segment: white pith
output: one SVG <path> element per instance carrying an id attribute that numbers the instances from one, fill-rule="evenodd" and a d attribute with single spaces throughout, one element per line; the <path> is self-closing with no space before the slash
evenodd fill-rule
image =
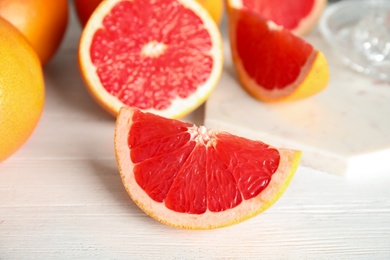
<path id="1" fill-rule="evenodd" d="M 208 129 L 204 126 L 199 126 L 199 127 L 194 125 L 188 129 L 188 133 L 189 132 L 191 136 L 191 140 L 192 140 L 199 144 L 207 145 L 211 145 L 213 140 L 215 139 L 215 133 L 213 130 L 209 129 Z"/>
<path id="2" fill-rule="evenodd" d="M 229 6 L 234 8 L 239 9 L 243 7 L 243 5 L 242 0 L 228 0 Z"/>
<path id="3" fill-rule="evenodd" d="M 267 21 L 267 25 L 270 30 L 273 31 L 278 31 L 283 29 L 283 26 L 278 25 L 272 21 L 268 20 L 270 21 Z"/>
<path id="4" fill-rule="evenodd" d="M 144 45 L 141 51 L 141 54 L 147 57 L 154 58 L 159 56 L 163 54 L 167 48 L 167 45 L 163 43 L 158 42 L 154 40 L 153 40 Z"/>

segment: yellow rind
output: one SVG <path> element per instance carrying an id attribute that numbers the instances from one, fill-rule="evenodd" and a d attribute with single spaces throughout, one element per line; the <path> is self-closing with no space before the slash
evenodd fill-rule
<path id="1" fill-rule="evenodd" d="M 217 24 L 220 24 L 221 21 L 224 13 L 224 5 L 223 0 L 197 0 L 209 13 L 213 19 Z"/>
<path id="2" fill-rule="evenodd" d="M 316 55 L 315 59 L 310 69 L 302 82 L 291 95 L 276 99 L 269 99 L 263 95 L 261 96 L 256 93 L 251 93 L 259 99 L 266 102 L 270 102 L 291 101 L 298 100 L 310 97 L 324 90 L 328 85 L 330 77 L 329 73 L 328 64 L 326 58 L 322 52 L 318 51 Z"/>
<path id="3" fill-rule="evenodd" d="M 328 64 L 326 59 L 324 55 L 321 51 L 318 51 L 317 56 L 312 66 L 305 79 L 302 83 L 293 94 L 281 100 L 294 100 L 306 98 L 311 96 L 320 92 L 326 88 L 329 82 L 330 75 L 329 74 Z"/>
<path id="4" fill-rule="evenodd" d="M 0 71 L 0 163 L 11 156 L 25 144 L 35 130 L 42 116 L 45 100 L 45 87 L 44 76 L 41 63 L 37 54 L 28 40 L 15 26 L 5 19 L 0 16 L 0 48 L 1 52 Z"/>

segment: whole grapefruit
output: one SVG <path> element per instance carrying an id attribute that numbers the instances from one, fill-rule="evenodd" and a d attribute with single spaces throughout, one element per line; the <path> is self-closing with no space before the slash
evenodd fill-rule
<path id="1" fill-rule="evenodd" d="M 46 64 L 52 57 L 60 45 L 66 30 L 68 21 L 68 0 L 0 0 L 0 15 L 21 31 L 31 44 L 37 53 L 42 64 Z"/>
<path id="2" fill-rule="evenodd" d="M 32 133 L 36 126 L 42 113 L 44 104 L 44 82 L 42 68 L 39 59 L 37 55 L 27 40 L 12 24 L 0 17 L 0 116 L 0 162 L 6 159 L 21 147 L 26 141 Z"/>

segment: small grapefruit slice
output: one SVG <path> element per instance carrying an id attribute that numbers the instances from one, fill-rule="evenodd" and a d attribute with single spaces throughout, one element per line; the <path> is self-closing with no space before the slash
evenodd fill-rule
<path id="1" fill-rule="evenodd" d="M 197 1 L 179 0 L 111 0 L 102 2 L 95 10 L 88 21 L 81 35 L 79 47 L 79 61 L 81 74 L 90 93 L 101 106 L 115 116 L 123 105 L 137 107 L 169 118 L 179 118 L 194 110 L 205 101 L 218 82 L 222 70 L 223 60 L 221 36 L 218 27 L 206 10 Z"/>
<path id="2" fill-rule="evenodd" d="M 227 4 L 237 9 L 247 9 L 259 15 L 265 19 L 273 21 L 274 23 L 283 27 L 291 31 L 296 35 L 301 36 L 308 34 L 317 24 L 321 15 L 327 4 L 327 0 L 301 0 L 297 1 L 275 0 L 228 0 Z"/>
<path id="3" fill-rule="evenodd" d="M 188 229 L 209 229 L 222 227 L 241 222 L 260 213 L 270 207 L 282 194 L 289 184 L 297 168 L 300 158 L 300 152 L 295 150 L 274 148 L 260 141 L 255 141 L 223 132 L 208 130 L 203 126 L 198 127 L 188 123 L 172 119 L 168 119 L 151 113 L 145 113 L 135 108 L 123 107 L 118 115 L 115 132 L 115 149 L 118 166 L 124 186 L 132 199 L 144 212 L 161 222 L 171 226 Z"/>
<path id="4" fill-rule="evenodd" d="M 329 74 L 328 65 L 325 57 L 321 51 L 317 50 L 309 43 L 273 22 L 245 9 L 240 9 L 230 8 L 228 13 L 229 19 L 229 30 L 230 44 L 234 66 L 241 84 L 248 92 L 261 101 L 272 102 L 301 99 L 314 95 L 326 88 L 329 81 Z"/>

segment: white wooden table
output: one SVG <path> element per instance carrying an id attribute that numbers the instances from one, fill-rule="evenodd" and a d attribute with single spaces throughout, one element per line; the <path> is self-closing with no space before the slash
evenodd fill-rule
<path id="1" fill-rule="evenodd" d="M 114 119 L 101 109 L 91 98 L 84 87 L 79 74 L 77 63 L 77 48 L 80 28 L 73 15 L 64 43 L 54 59 L 45 69 L 47 95 L 44 114 L 36 130 L 25 146 L 9 159 L 0 164 L 0 259 L 307 259 L 390 259 L 390 175 L 379 178 L 369 178 L 358 180 L 350 180 L 300 166 L 288 190 L 275 205 L 262 214 L 248 221 L 228 228 L 206 231 L 191 231 L 172 228 L 159 223 L 146 215 L 131 201 L 122 185 L 115 160 L 113 146 Z M 197 123 L 202 123 L 203 108 L 200 108 L 185 119 Z"/>

